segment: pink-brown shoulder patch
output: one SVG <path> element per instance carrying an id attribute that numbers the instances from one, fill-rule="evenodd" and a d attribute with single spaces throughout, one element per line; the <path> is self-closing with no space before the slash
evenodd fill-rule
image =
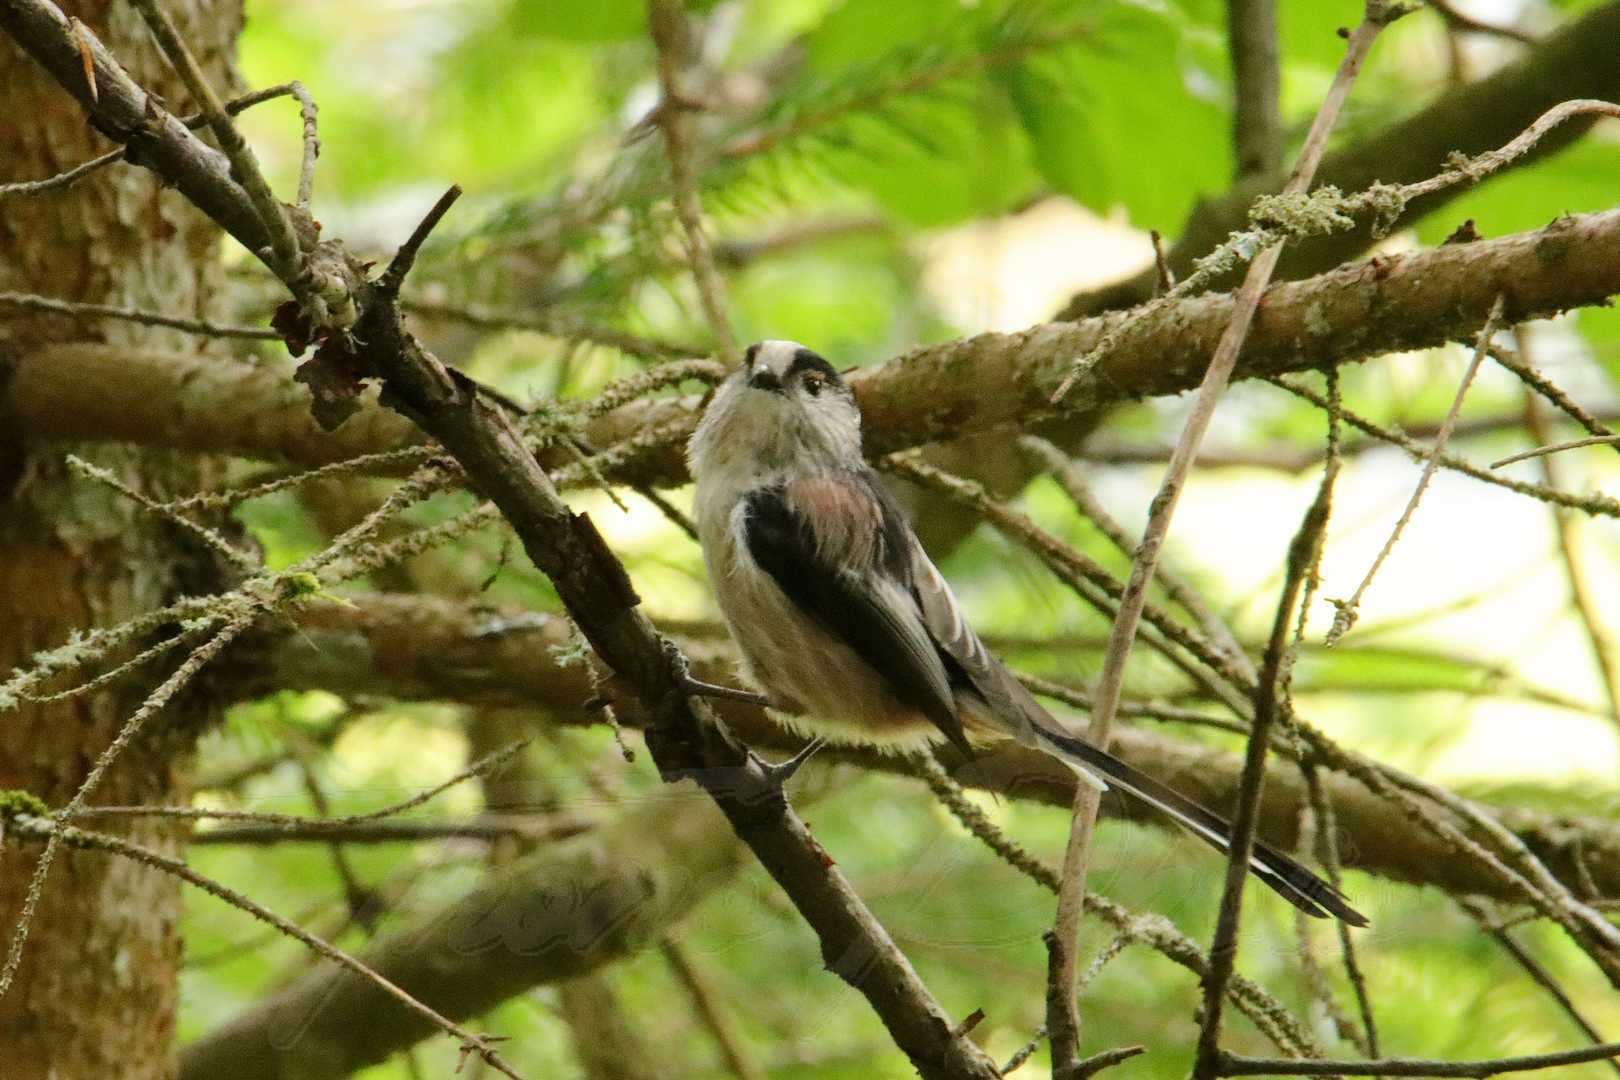
<path id="1" fill-rule="evenodd" d="M 870 565 L 876 553 L 882 525 L 881 511 L 875 500 L 860 485 L 835 476 L 820 476 L 793 481 L 786 485 L 785 498 L 790 508 L 807 521 L 816 540 L 818 553 L 834 564 L 863 568 Z"/>

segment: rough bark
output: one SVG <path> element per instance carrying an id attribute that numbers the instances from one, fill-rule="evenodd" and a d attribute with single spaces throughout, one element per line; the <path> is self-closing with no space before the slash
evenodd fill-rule
<path id="1" fill-rule="evenodd" d="M 63 853 L 46 885 L 16 982 L 0 1004 L 0 1074 L 9 1078 L 61 1077 L 152 1078 L 172 1076 L 179 943 L 179 883 L 130 863 L 96 854 Z M 10 425 L 0 425 L 0 670 L 8 670 L 38 649 L 61 644 L 75 630 L 119 621 L 212 581 L 211 562 L 161 524 L 110 493 L 66 474 L 62 450 L 71 449 L 150 489 L 193 490 L 206 484 L 208 465 L 173 454 L 116 447 L 40 447 Z M 147 172 L 104 170 L 62 193 L 0 201 L 0 287 L 86 301 L 131 304 L 208 316 L 217 282 L 218 228 Z M 132 706 L 128 688 L 48 706 L 30 706 L 0 719 L 0 788 L 25 788 L 57 806 L 67 801 Z M 82 110 L 8 40 L 0 44 L 0 162 L 8 180 L 46 177 L 102 152 L 110 145 L 85 124 Z M 175 802 L 186 798 L 178 761 L 212 710 L 194 696 L 167 714 L 159 730 L 135 744 L 104 780 L 98 798 L 116 802 Z M 164 331 L 51 317 L 0 322 L 0 359 L 52 342 L 93 339 L 118 348 L 196 349 L 195 341 Z M 129 5 L 87 0 L 69 7 L 95 33 L 118 44 L 139 76 L 178 103 L 185 96 Z M 208 70 L 221 77 L 241 18 L 235 0 L 171 0 L 169 4 Z M 9 941 L 39 847 L 0 846 L 0 930 Z M 131 839 L 173 853 L 183 838 L 173 826 L 151 821 L 128 826 Z"/>
<path id="2" fill-rule="evenodd" d="M 78 343 L 17 352 L 0 358 L 0 414 L 11 428 L 34 440 L 98 440 L 320 465 L 367 453 L 395 448 L 419 439 L 409 421 L 371 402 L 335 432 L 325 433 L 311 416 L 308 389 L 292 381 L 293 362 L 252 364 L 191 351 L 157 351 Z"/>

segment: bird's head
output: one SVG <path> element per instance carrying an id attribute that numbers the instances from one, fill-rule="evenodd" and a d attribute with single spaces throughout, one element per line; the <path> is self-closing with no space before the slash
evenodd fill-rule
<path id="1" fill-rule="evenodd" d="M 688 452 L 693 474 L 702 483 L 706 473 L 717 467 L 730 471 L 741 469 L 762 474 L 798 469 L 806 471 L 855 466 L 861 459 L 860 415 L 851 390 L 825 358 L 793 341 L 768 340 L 747 347 L 743 365 L 719 386 L 693 437 Z"/>

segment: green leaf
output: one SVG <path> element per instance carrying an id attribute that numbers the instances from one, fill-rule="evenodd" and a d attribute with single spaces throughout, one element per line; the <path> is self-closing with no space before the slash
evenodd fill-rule
<path id="1" fill-rule="evenodd" d="M 1031 140 L 1035 162 L 1047 183 L 1101 214 L 1123 204 L 1136 226 L 1177 229 L 1199 196 L 1222 189 L 1231 170 L 1221 68 L 1201 30 L 1178 13 L 1119 4 L 1108 8 L 1075 44 L 1035 54 L 999 77 Z"/>
<path id="2" fill-rule="evenodd" d="M 647 5 L 637 0 L 520 0 L 511 8 L 514 18 L 529 34 L 581 42 L 603 43 L 642 37 L 647 34 Z"/>
<path id="3" fill-rule="evenodd" d="M 966 21 L 973 14 L 954 0 L 885 0 L 880 18 L 875 18 L 872 6 L 860 3 L 845 3 L 828 15 L 804 42 L 806 74 L 828 76 L 842 73 L 918 43 L 961 35 Z"/>

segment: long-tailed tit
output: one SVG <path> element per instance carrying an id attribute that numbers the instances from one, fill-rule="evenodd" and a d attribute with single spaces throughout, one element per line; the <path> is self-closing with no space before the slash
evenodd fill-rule
<path id="1" fill-rule="evenodd" d="M 1218 849 L 1226 850 L 1231 828 L 1223 818 L 1064 729 L 984 646 L 890 496 L 862 459 L 860 415 L 852 394 L 826 359 L 792 341 L 765 341 L 747 348 L 745 365 L 719 386 L 688 447 L 699 534 L 712 587 L 750 675 L 792 726 L 832 741 L 893 746 L 921 745 L 944 738 L 970 752 L 972 742 L 1010 738 L 1064 760 L 1101 789 L 1111 782 L 1154 806 Z M 1289 857 L 1257 841 L 1250 871 L 1303 912 L 1363 926 L 1367 922 L 1336 890 Z"/>

